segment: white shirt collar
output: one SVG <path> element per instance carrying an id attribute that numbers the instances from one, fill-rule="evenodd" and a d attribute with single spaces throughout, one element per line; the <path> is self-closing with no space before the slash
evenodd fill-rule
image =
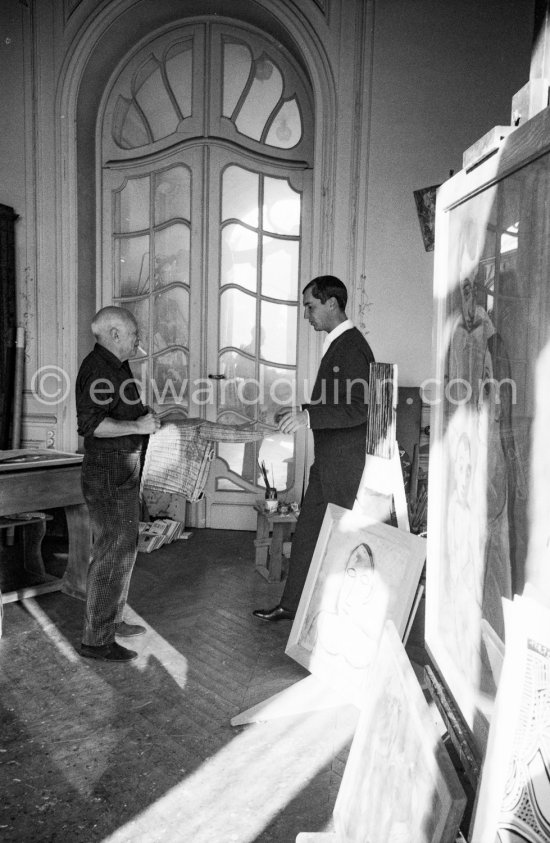
<path id="1" fill-rule="evenodd" d="M 322 350 L 322 355 L 324 355 L 333 341 L 346 331 L 354 327 L 354 324 L 351 319 L 348 318 L 331 331 L 327 335 L 324 340 Z"/>

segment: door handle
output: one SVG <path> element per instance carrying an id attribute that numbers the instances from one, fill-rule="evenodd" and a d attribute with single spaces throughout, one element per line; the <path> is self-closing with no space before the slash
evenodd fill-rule
<path id="1" fill-rule="evenodd" d="M 221 380 L 226 378 L 227 377 L 223 374 L 208 374 L 208 378 L 214 380 Z"/>

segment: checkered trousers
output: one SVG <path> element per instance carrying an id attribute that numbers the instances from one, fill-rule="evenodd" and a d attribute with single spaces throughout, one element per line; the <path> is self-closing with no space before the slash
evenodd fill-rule
<path id="1" fill-rule="evenodd" d="M 132 573 L 137 553 L 137 544 L 139 528 L 139 491 L 142 460 L 141 451 L 106 450 L 85 454 L 82 466 L 82 491 L 90 513 L 92 537 L 91 561 L 88 569 L 84 628 L 82 642 L 87 645 L 98 646 L 114 641 L 115 624 L 122 621 Z"/>

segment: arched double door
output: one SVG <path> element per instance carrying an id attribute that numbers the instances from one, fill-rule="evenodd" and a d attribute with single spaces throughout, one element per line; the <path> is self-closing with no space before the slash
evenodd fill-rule
<path id="1" fill-rule="evenodd" d="M 302 72 L 290 56 L 259 33 L 206 21 L 166 31 L 135 51 L 115 77 L 103 101 L 101 127 L 102 304 L 118 303 L 134 312 L 140 327 L 142 352 L 131 364 L 150 406 L 178 405 L 188 415 L 235 424 L 257 420 L 265 435 L 256 443 L 219 442 L 207 489 L 206 526 L 250 529 L 253 525 L 252 501 L 264 492 L 259 462 L 264 462 L 274 485 L 290 500 L 300 496 L 305 454 L 297 451 L 294 438 L 279 434 L 273 421 L 277 408 L 300 398 L 306 363 L 306 338 L 301 327 L 301 290 L 308 277 L 308 226 L 311 204 L 311 101 Z"/>

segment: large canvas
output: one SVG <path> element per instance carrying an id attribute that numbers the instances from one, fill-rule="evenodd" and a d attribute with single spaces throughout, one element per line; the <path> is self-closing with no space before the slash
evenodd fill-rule
<path id="1" fill-rule="evenodd" d="M 472 834 L 470 843 L 548 843 L 550 839 L 550 610 L 529 598 L 517 598 L 507 603 L 506 624 L 506 647 L 503 665 L 482 773 Z"/>
<path id="2" fill-rule="evenodd" d="M 550 253 L 550 206 L 547 200 L 550 188 L 550 131 L 547 114 L 530 121 L 530 131 L 516 130 L 509 135 L 502 150 L 470 172 L 460 173 L 441 187 L 437 197 L 435 267 L 435 376 L 431 384 L 430 456 L 426 609 L 426 639 L 430 654 L 469 727 L 480 754 L 484 752 L 496 690 L 495 674 L 487 650 L 484 629 L 488 623 L 500 639 L 504 639 L 502 599 L 523 591 L 527 550 L 527 515 L 529 506 L 531 433 L 534 417 L 534 368 L 550 326 L 550 301 L 547 264 Z"/>
<path id="3" fill-rule="evenodd" d="M 329 503 L 285 652 L 305 667 L 314 675 L 336 689 L 357 705 L 362 705 L 368 681 L 369 672 L 386 618 L 393 619 L 401 637 L 405 632 L 426 556 L 426 543 L 424 539 L 383 523 L 377 523 L 358 509 L 354 512 Z"/>
<path id="4" fill-rule="evenodd" d="M 390 621 L 385 626 L 374 665 L 369 689 L 353 741 L 334 809 L 334 823 L 337 841 L 348 843 L 454 843 L 466 802 L 463 790 L 436 728 L 434 721 L 394 624 Z"/>

